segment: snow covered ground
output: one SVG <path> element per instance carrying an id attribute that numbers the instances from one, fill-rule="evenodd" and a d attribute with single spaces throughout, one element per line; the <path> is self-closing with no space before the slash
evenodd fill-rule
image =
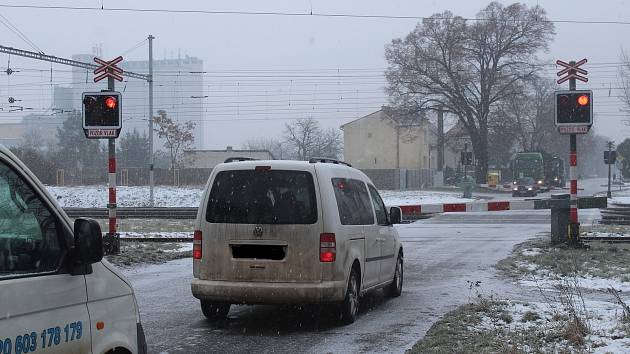
<path id="1" fill-rule="evenodd" d="M 400 191 L 385 190 L 380 191 L 382 198 L 387 206 L 413 205 L 418 204 L 430 204 L 449 203 L 470 202 L 475 200 L 461 197 L 461 193 L 449 192 L 440 192 L 416 190 Z"/>
<path id="2" fill-rule="evenodd" d="M 85 186 L 69 187 L 47 186 L 50 193 L 56 198 L 58 203 L 63 207 L 103 208 L 107 205 L 108 191 L 107 186 L 102 185 L 98 186 Z M 472 199 L 461 198 L 458 193 L 450 192 L 416 191 L 396 191 L 386 190 L 381 192 L 385 204 L 389 206 L 402 205 L 443 203 L 468 202 Z M 154 189 L 155 207 L 198 207 L 203 191 L 203 187 L 179 187 L 159 186 Z M 117 201 L 119 207 L 138 207 L 149 206 L 149 188 L 145 186 L 118 186 L 117 191 Z"/>
<path id="3" fill-rule="evenodd" d="M 120 237 L 127 238 L 193 238 L 193 232 L 151 232 L 127 232 L 123 231 L 119 233 Z"/>
<path id="4" fill-rule="evenodd" d="M 585 339 L 585 350 L 590 353 L 622 353 L 630 351 L 630 338 L 627 334 L 626 325 L 622 318 L 623 311 L 620 305 L 605 301 L 583 300 L 575 299 L 589 332 Z M 503 309 L 510 315 L 503 317 L 511 319 L 506 323 L 505 321 L 483 317 L 480 323 L 473 327 L 488 330 L 494 330 L 499 327 L 508 328 L 512 331 L 526 331 L 530 333 L 541 332 L 547 334 L 557 331 L 559 324 L 555 319 L 561 314 L 567 311 L 557 302 L 529 302 L 525 303 L 508 301 Z M 550 353 L 562 352 L 561 348 L 568 346 L 577 352 L 580 351 L 565 340 L 559 343 L 554 341 L 548 342 L 542 351 Z"/>
<path id="5" fill-rule="evenodd" d="M 47 186 L 48 191 L 56 198 L 58 203 L 63 207 L 67 207 L 102 208 L 106 207 L 108 196 L 108 186 L 100 185 L 98 186 L 83 186 L 69 187 Z M 159 186 L 154 189 L 154 196 L 155 206 L 160 207 L 198 207 L 200 198 L 203 191 L 202 187 L 179 187 Z M 117 202 L 119 207 L 140 207 L 149 205 L 149 188 L 146 186 L 117 186 Z"/>
<path id="6" fill-rule="evenodd" d="M 602 237 L 600 238 L 609 237 L 629 237 L 630 239 L 630 234 L 627 233 L 622 231 L 612 232 L 591 231 L 587 232 L 585 232 L 580 235 L 583 237 Z"/>

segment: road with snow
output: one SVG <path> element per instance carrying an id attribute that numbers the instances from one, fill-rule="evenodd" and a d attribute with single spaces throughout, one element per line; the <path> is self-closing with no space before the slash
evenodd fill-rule
<path id="1" fill-rule="evenodd" d="M 208 352 L 238 353 L 250 351 L 276 353 L 311 352 L 315 353 L 392 352 L 403 352 L 421 338 L 434 322 L 448 311 L 469 300 L 474 293 L 470 290 L 470 282 L 481 281 L 481 288 L 486 293 L 505 294 L 517 292 L 512 286 L 497 278 L 493 264 L 509 255 L 514 245 L 549 230 L 549 210 L 525 211 L 445 214 L 411 224 L 398 226 L 405 250 L 405 280 L 403 296 L 389 300 L 379 292 L 364 297 L 358 321 L 350 326 L 340 326 L 327 305 L 321 309 L 272 306 L 233 306 L 226 322 L 208 322 L 201 312 L 198 301 L 190 294 L 192 260 L 185 259 L 157 265 L 134 268 L 125 271 L 131 280 L 136 291 L 149 346 L 151 353 Z M 582 195 L 591 195 L 602 190 L 602 179 L 584 181 Z M 580 222 L 590 224 L 600 216 L 598 210 L 580 210 Z M 493 196 L 495 200 L 513 199 L 502 194 Z M 417 195 L 413 199 L 429 195 Z"/>
<path id="2" fill-rule="evenodd" d="M 364 298 L 358 321 L 352 325 L 342 326 L 323 308 L 321 315 L 314 309 L 271 306 L 233 306 L 228 320 L 218 323 L 209 322 L 202 316 L 198 301 L 190 294 L 191 260 L 187 259 L 170 262 L 165 264 L 133 269 L 126 271 L 136 290 L 150 351 L 154 353 L 205 352 L 221 352 L 232 353 L 249 351 L 282 353 L 307 352 L 402 352 L 414 344 L 441 315 L 468 300 L 471 295 L 468 282 L 481 281 L 484 291 L 500 293 L 508 290 L 503 282 L 495 278 L 494 263 L 508 255 L 514 245 L 549 229 L 548 211 L 514 212 L 497 213 L 446 214 L 411 224 L 397 226 L 405 247 L 405 280 L 403 296 L 395 299 L 386 299 L 379 292 Z"/>

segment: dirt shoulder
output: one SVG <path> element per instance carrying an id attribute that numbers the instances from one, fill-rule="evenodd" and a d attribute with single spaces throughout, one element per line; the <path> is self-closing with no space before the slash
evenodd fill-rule
<path id="1" fill-rule="evenodd" d="M 117 255 L 109 255 L 105 257 L 109 262 L 122 267 L 127 267 L 139 264 L 155 264 L 162 263 L 181 258 L 188 258 L 192 257 L 192 251 L 190 245 L 181 243 L 159 242 L 131 242 L 121 241 L 121 252 Z"/>

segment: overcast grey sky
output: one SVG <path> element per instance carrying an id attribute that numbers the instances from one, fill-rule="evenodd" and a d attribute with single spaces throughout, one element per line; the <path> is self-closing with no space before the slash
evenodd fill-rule
<path id="1" fill-rule="evenodd" d="M 392 39 L 406 35 L 416 25 L 417 19 L 374 19 L 198 14 L 120 12 L 8 8 L 0 6 L 1 13 L 47 54 L 65 57 L 78 53 L 90 53 L 93 46 L 102 43 L 105 58 L 118 56 L 151 34 L 155 36 L 155 59 L 177 57 L 178 52 L 204 60 L 204 70 L 211 72 L 204 79 L 208 100 L 205 105 L 206 133 L 206 148 L 222 148 L 227 145 L 240 146 L 245 139 L 258 136 L 279 136 L 286 120 L 310 116 L 320 119 L 323 126 L 337 126 L 378 109 L 387 99 L 383 91 L 384 47 Z M 549 53 L 541 53 L 541 57 L 551 61 L 557 59 L 570 60 L 588 58 L 589 83 L 577 87 L 595 89 L 596 130 L 618 142 L 629 136 L 630 129 L 623 124 L 624 116 L 616 96 L 620 95 L 616 64 L 622 47 L 630 48 L 629 25 L 556 23 L 556 36 Z M 180 9 L 304 12 L 424 16 L 447 10 L 465 17 L 472 17 L 489 2 L 444 0 L 440 1 L 363 0 L 359 1 L 305 0 L 287 0 L 175 1 L 155 0 L 116 1 L 110 0 L 42 1 L 0 1 L 0 5 L 14 4 L 86 6 Z M 42 109 L 50 106 L 49 72 L 25 71 L 8 76 L 3 73 L 0 78 L 0 120 L 15 121 L 21 113 L 6 113 L 8 94 L 23 99 L 22 105 Z M 630 21 L 630 1 L 523 1 L 528 4 L 544 6 L 552 20 Z M 30 50 L 26 43 L 4 26 L 0 26 L 0 44 Z M 12 66 L 50 70 L 50 64 L 12 57 Z M 54 65 L 53 84 L 65 84 L 69 79 L 68 68 Z M 147 59 L 146 44 L 124 55 L 127 60 Z M 0 68 L 6 69 L 8 56 L 0 53 Z M 556 68 L 551 66 L 542 74 L 554 79 Z"/>

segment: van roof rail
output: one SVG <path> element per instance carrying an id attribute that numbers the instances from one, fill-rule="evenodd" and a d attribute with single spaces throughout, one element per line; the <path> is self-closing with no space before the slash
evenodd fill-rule
<path id="1" fill-rule="evenodd" d="M 258 159 L 246 157 L 230 157 L 225 160 L 224 163 L 238 162 L 243 161 L 249 161 L 256 160 Z"/>
<path id="2" fill-rule="evenodd" d="M 325 158 L 316 157 L 309 159 L 309 163 L 328 163 L 346 165 L 344 166 L 352 167 L 352 165 L 346 162 L 334 159 L 329 158 Z"/>

